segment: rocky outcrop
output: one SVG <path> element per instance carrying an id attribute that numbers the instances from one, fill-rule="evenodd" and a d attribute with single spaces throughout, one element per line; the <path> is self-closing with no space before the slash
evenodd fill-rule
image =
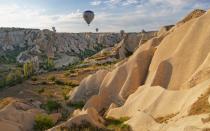
<path id="1" fill-rule="evenodd" d="M 95 53 L 104 48 L 113 46 L 121 40 L 120 34 L 114 33 L 56 33 L 49 30 L 28 29 L 14 28 L 0 28 L 0 49 L 1 57 L 5 59 L 16 59 L 16 61 L 20 63 L 24 63 L 31 60 L 37 59 L 38 63 L 43 63 L 48 58 L 54 59 L 55 67 L 60 67 L 68 65 L 94 54 Z"/>
<path id="2" fill-rule="evenodd" d="M 99 71 L 95 74 L 89 76 L 83 80 L 82 81 L 78 87 L 72 92 L 74 93 L 71 93 L 71 97 L 69 103 L 76 103 L 81 102 L 86 103 L 87 100 L 90 99 L 91 96 L 96 95 L 99 93 L 100 83 L 101 85 L 102 81 L 107 73 L 109 72 L 105 70 L 101 70 Z"/>
<path id="3" fill-rule="evenodd" d="M 24 101 L 12 98 L 5 98 L 0 101 L 0 127 L 2 131 L 26 131 L 33 130 L 34 120 L 36 115 L 42 113 L 44 112 L 40 109 L 35 107 L 35 105 L 31 104 L 27 103 L 29 102 L 24 102 Z"/>
<path id="4" fill-rule="evenodd" d="M 103 119 L 94 108 L 88 108 L 90 109 L 79 111 L 81 110 L 76 110 L 73 115 L 73 117 L 66 122 L 63 123 L 53 128 L 48 130 L 49 131 L 67 130 L 79 130 L 77 131 L 84 130 L 96 130 L 103 131 L 104 127 L 104 121 Z"/>
<path id="5" fill-rule="evenodd" d="M 124 63 L 120 64 L 110 72 L 106 74 L 100 85 L 98 94 L 91 97 L 84 106 L 84 111 L 93 108 L 100 114 L 109 117 L 119 119 L 123 117 L 131 118 L 126 123 L 130 125 L 134 131 L 165 131 L 208 130 L 210 126 L 209 121 L 210 106 L 208 102 L 210 93 L 209 64 L 209 55 L 210 49 L 209 40 L 210 28 L 209 24 L 210 20 L 210 11 L 204 13 L 202 10 L 201 13 L 191 13 L 181 24 L 177 24 L 173 27 L 160 32 L 157 37 L 155 37 L 143 44 L 139 44 L 138 49 Z"/>
<path id="6" fill-rule="evenodd" d="M 196 9 L 190 13 L 180 21 L 176 24 L 179 25 L 185 23 L 190 20 L 196 18 L 197 18 L 201 16 L 207 12 L 204 10 L 198 9 Z"/>
<path id="7" fill-rule="evenodd" d="M 157 32 L 155 31 L 149 31 L 151 32 L 147 32 L 135 33 L 125 34 L 123 39 L 116 48 L 117 48 L 117 52 L 119 53 L 119 58 L 122 59 L 123 59 L 133 54 L 133 53 L 139 46 L 139 45 L 143 44 L 150 39 L 156 36 L 157 34 Z"/>

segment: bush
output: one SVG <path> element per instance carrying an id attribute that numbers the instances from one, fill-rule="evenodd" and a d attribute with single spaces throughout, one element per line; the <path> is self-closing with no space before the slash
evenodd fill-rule
<path id="1" fill-rule="evenodd" d="M 55 80 L 55 84 L 60 85 L 66 85 L 64 84 L 66 83 L 61 80 Z"/>
<path id="2" fill-rule="evenodd" d="M 41 83 L 42 85 L 46 85 L 49 84 L 45 81 L 42 81 Z"/>
<path id="3" fill-rule="evenodd" d="M 8 73 L 5 79 L 5 82 L 6 86 L 12 86 L 18 84 L 22 82 L 21 71 L 20 70 L 17 70 L 9 72 L 9 75 Z"/>
<path id="4" fill-rule="evenodd" d="M 54 124 L 52 118 L 51 118 L 47 115 L 37 115 L 35 118 L 34 130 L 37 131 L 44 131 L 54 126 Z"/>
<path id="5" fill-rule="evenodd" d="M 79 85 L 78 83 L 75 83 L 71 81 L 66 82 L 64 84 L 68 86 L 75 87 Z"/>
<path id="6" fill-rule="evenodd" d="M 51 113 L 52 112 L 59 109 L 60 107 L 61 109 L 61 107 L 60 103 L 59 103 L 55 101 L 50 100 L 45 104 L 41 105 L 41 107 Z"/>
<path id="7" fill-rule="evenodd" d="M 67 77 L 71 74 L 69 72 L 65 72 L 64 75 L 66 77 Z"/>
<path id="8" fill-rule="evenodd" d="M 131 127 L 128 125 L 123 123 L 128 120 L 129 120 L 129 117 L 122 117 L 118 119 L 111 118 L 107 118 L 105 119 L 106 121 L 106 125 L 108 129 L 113 130 L 127 131 L 131 131 Z"/>
<path id="9" fill-rule="evenodd" d="M 75 102 L 77 103 L 72 103 L 68 104 L 69 106 L 77 109 L 82 109 L 84 107 L 85 103 L 83 102 Z"/>
<path id="10" fill-rule="evenodd" d="M 33 81 L 37 81 L 38 79 L 35 77 L 31 77 L 32 82 Z"/>
<path id="11" fill-rule="evenodd" d="M 55 76 L 51 76 L 47 78 L 49 79 L 47 80 L 55 81 L 56 79 L 56 77 Z"/>
<path id="12" fill-rule="evenodd" d="M 42 88 L 38 90 L 39 95 L 40 94 L 44 92 L 44 88 Z"/>
<path id="13" fill-rule="evenodd" d="M 84 120 L 80 123 L 82 124 L 77 125 L 79 124 L 74 124 L 70 125 L 70 127 L 61 126 L 59 130 L 60 131 L 111 131 L 106 129 L 93 126 L 90 122 Z"/>

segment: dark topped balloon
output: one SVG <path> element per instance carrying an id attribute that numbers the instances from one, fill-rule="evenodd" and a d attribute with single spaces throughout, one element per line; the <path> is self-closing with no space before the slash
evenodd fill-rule
<path id="1" fill-rule="evenodd" d="M 85 20 L 88 25 L 93 21 L 94 17 L 94 12 L 89 10 L 88 10 L 84 12 L 83 15 L 84 20 Z"/>
<path id="2" fill-rule="evenodd" d="M 100 31 L 98 30 L 100 29 L 96 28 L 96 32 Z"/>

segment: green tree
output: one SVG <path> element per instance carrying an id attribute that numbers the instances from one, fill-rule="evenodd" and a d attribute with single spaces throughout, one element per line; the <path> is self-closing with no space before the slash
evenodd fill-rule
<path id="1" fill-rule="evenodd" d="M 30 77 L 29 76 L 28 65 L 28 63 L 25 63 L 23 66 L 24 76 L 26 78 Z"/>
<path id="2" fill-rule="evenodd" d="M 2 75 L 0 78 L 0 88 L 6 87 L 5 86 L 6 84 L 5 79 Z"/>
<path id="3" fill-rule="evenodd" d="M 48 70 L 52 70 L 54 67 L 54 63 L 52 59 L 48 57 L 47 62 L 47 68 Z"/>
<path id="4" fill-rule="evenodd" d="M 25 78 L 29 78 L 32 74 L 33 76 L 34 70 L 33 63 L 32 62 L 28 62 L 26 63 L 25 63 L 23 67 L 24 75 Z"/>
<path id="5" fill-rule="evenodd" d="M 20 69 L 17 69 L 13 72 L 15 72 L 15 76 L 16 78 L 15 79 L 16 83 L 21 83 L 22 81 L 22 73 Z"/>
<path id="6" fill-rule="evenodd" d="M 6 84 L 7 86 L 11 86 L 15 84 L 15 74 L 12 72 L 10 72 L 6 77 Z"/>

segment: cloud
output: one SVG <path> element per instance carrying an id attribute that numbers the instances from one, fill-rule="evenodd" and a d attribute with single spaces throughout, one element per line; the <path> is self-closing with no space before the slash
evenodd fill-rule
<path id="1" fill-rule="evenodd" d="M 126 0 L 128 1 L 124 1 L 122 4 L 122 5 L 126 5 L 137 4 L 139 3 L 139 0 Z"/>
<path id="2" fill-rule="evenodd" d="M 96 1 L 91 1 L 90 4 L 94 6 L 97 6 L 101 4 L 103 2 L 99 0 L 94 0 Z"/>
<path id="3" fill-rule="evenodd" d="M 161 25 L 173 24 L 184 16 L 196 7 L 203 8 L 207 9 L 210 5 L 210 1 L 204 0 L 197 1 L 195 0 L 158 0 L 96 0 L 92 0 L 92 5 L 96 6 L 100 5 L 98 10 L 95 6 L 95 13 L 96 15 L 94 20 L 91 24 L 91 26 L 87 26 L 83 19 L 82 15 L 82 11 L 78 9 L 73 11 L 65 12 L 60 12 L 57 14 L 51 14 L 47 13 L 47 9 L 36 8 L 32 8 L 24 7 L 20 5 L 0 5 L 0 17 L 1 19 L 0 26 L 7 27 L 39 28 L 42 29 L 46 28 L 50 29 L 54 25 L 59 32 L 86 32 L 93 31 L 98 28 L 102 31 L 112 31 L 119 32 L 122 28 L 126 31 L 141 31 L 142 29 L 149 30 L 158 29 Z M 104 10 L 100 7 L 103 6 Z"/>
<path id="4" fill-rule="evenodd" d="M 22 27 L 31 28 L 29 27 L 36 28 L 41 28 L 45 27 L 50 24 L 52 23 L 51 17 L 49 16 L 42 15 L 44 11 L 43 9 L 38 10 L 25 8 L 17 6 L 18 5 L 0 5 L 0 17 L 1 19 L 0 26 L 14 27 L 14 26 L 18 27 Z"/>

